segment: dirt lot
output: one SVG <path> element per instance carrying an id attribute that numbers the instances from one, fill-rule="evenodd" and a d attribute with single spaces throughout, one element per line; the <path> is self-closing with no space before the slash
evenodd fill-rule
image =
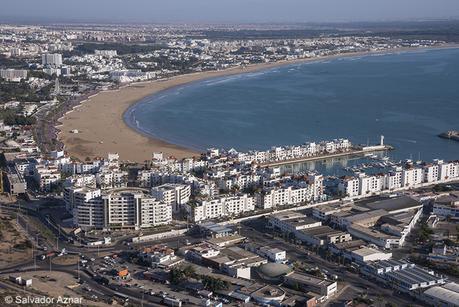
<path id="1" fill-rule="evenodd" d="M 69 274 L 61 272 L 37 271 L 32 272 L 23 272 L 19 275 L 24 279 L 32 279 L 32 284 L 31 289 L 47 295 L 54 298 L 63 297 L 74 298 L 76 299 L 83 298 L 80 306 L 110 306 L 110 305 L 85 299 L 81 292 L 83 286 L 79 285 L 74 277 Z M 9 277 L 5 275 L 3 278 L 7 279 Z"/>
<path id="2" fill-rule="evenodd" d="M 72 265 L 77 264 L 77 263 L 79 260 L 78 256 L 74 255 L 64 255 L 62 256 L 53 258 L 52 261 L 53 264 L 62 265 Z"/>
<path id="3" fill-rule="evenodd" d="M 16 224 L 15 220 L 12 220 L 10 216 L 0 215 L 0 268 L 8 266 L 15 263 L 19 263 L 27 260 L 32 259 L 32 244 L 21 230 Z"/>

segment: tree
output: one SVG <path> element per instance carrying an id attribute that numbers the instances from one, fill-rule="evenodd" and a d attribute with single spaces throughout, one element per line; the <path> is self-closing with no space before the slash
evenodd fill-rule
<path id="1" fill-rule="evenodd" d="M 194 267 L 190 265 L 188 265 L 184 267 L 183 270 L 182 270 L 185 277 L 194 278 L 196 275 L 196 271 Z"/>
<path id="2" fill-rule="evenodd" d="M 183 280 L 184 274 L 180 267 L 175 267 L 177 268 L 172 268 L 170 272 L 170 282 L 173 284 L 177 284 L 181 281 Z"/>
<path id="3" fill-rule="evenodd" d="M 196 276 L 196 272 L 194 267 L 190 265 L 186 265 L 188 266 L 181 266 L 172 268 L 170 272 L 170 280 L 172 284 L 177 284 L 184 280 L 184 279 L 191 278 L 195 278 Z"/>
<path id="4" fill-rule="evenodd" d="M 230 284 L 226 281 L 218 278 L 213 278 L 215 277 L 205 275 L 201 275 L 201 281 L 206 289 L 213 292 L 220 290 L 223 290 L 228 289 L 229 285 Z"/>

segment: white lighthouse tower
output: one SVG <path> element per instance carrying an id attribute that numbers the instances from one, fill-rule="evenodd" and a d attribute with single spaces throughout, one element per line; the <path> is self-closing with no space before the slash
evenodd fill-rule
<path id="1" fill-rule="evenodd" d="M 380 140 L 380 146 L 384 146 L 384 135 L 381 135 Z"/>

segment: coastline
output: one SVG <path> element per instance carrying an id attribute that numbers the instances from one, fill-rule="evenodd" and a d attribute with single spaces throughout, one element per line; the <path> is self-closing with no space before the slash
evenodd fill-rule
<path id="1" fill-rule="evenodd" d="M 57 137 L 64 145 L 64 149 L 73 157 L 83 160 L 87 158 L 104 157 L 110 152 L 117 152 L 122 160 L 141 162 L 151 159 L 151 153 L 161 151 L 167 156 L 179 158 L 198 156 L 199 152 L 191 149 L 169 143 L 137 129 L 133 123 L 125 120 L 127 112 L 135 105 L 145 98 L 182 85 L 201 81 L 209 79 L 259 71 L 288 65 L 350 57 L 354 57 L 405 52 L 413 52 L 433 49 L 458 48 L 458 45 L 446 45 L 427 47 L 414 47 L 393 49 L 380 51 L 356 52 L 327 56 L 289 60 L 267 63 L 253 64 L 243 67 L 234 67 L 218 71 L 210 71 L 186 74 L 158 80 L 134 83 L 122 86 L 118 89 L 101 91 L 94 95 L 90 96 L 65 114 L 58 120 Z M 71 133 L 70 130 L 78 130 L 80 133 Z"/>

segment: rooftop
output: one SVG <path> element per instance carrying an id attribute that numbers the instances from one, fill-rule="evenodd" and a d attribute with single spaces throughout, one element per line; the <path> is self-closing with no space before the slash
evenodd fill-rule
<path id="1" fill-rule="evenodd" d="M 394 271 L 386 273 L 388 275 L 392 277 L 397 280 L 405 282 L 408 284 L 417 284 L 426 283 L 439 280 L 441 277 L 436 276 L 420 268 L 416 267 L 407 268 L 402 270 Z"/>
<path id="2" fill-rule="evenodd" d="M 440 286 L 436 286 L 429 289 L 424 292 L 424 294 L 437 300 L 445 301 L 452 305 L 453 306 L 459 306 L 459 285 L 453 282 Z"/>
<path id="3" fill-rule="evenodd" d="M 334 244 L 334 246 L 338 249 L 354 250 L 366 245 L 366 242 L 362 240 L 358 239 L 357 240 L 353 240 L 345 242 L 337 243 Z"/>
<path id="4" fill-rule="evenodd" d="M 362 247 L 364 248 L 357 249 L 352 252 L 355 254 L 363 257 L 368 256 L 375 254 L 379 254 L 382 253 L 387 254 L 377 249 L 372 248 L 368 247 Z"/>
<path id="5" fill-rule="evenodd" d="M 262 265 L 258 268 L 258 272 L 265 276 L 269 278 L 275 278 L 289 273 L 293 270 L 287 265 L 278 263 L 274 263 L 270 262 Z"/>
<path id="6" fill-rule="evenodd" d="M 290 211 L 286 212 L 283 212 L 271 215 L 271 218 L 273 218 L 277 219 L 281 221 L 287 220 L 298 219 L 303 219 L 307 218 L 307 216 L 301 213 L 294 211 Z"/>
<path id="7" fill-rule="evenodd" d="M 327 286 L 332 284 L 335 282 L 327 280 L 318 278 L 309 274 L 294 272 L 291 273 L 286 275 L 286 278 L 300 282 L 304 284 L 306 284 L 316 286 Z"/>
<path id="8" fill-rule="evenodd" d="M 447 195 L 442 196 L 437 199 L 436 199 L 435 203 L 438 204 L 445 206 L 452 206 L 450 207 L 457 206 L 455 207 L 459 206 L 459 191 L 455 191 L 453 192 L 452 192 Z"/>
<path id="9" fill-rule="evenodd" d="M 328 226 L 320 226 L 307 229 L 305 229 L 300 231 L 311 236 L 315 236 L 317 237 L 333 235 L 344 234 L 345 233 L 339 230 L 336 230 Z"/>
<path id="10" fill-rule="evenodd" d="M 413 209 L 417 208 L 422 207 L 422 204 L 416 200 L 408 196 L 403 196 L 397 197 L 380 200 L 373 202 L 365 204 L 363 206 L 373 210 L 379 209 L 383 209 L 391 213 L 398 211 L 405 210 Z"/>

